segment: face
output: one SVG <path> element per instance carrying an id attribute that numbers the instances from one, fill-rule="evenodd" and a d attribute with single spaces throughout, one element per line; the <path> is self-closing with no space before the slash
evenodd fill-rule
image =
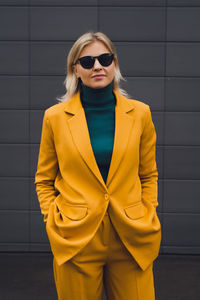
<path id="1" fill-rule="evenodd" d="M 114 78 L 115 65 L 114 60 L 113 60 L 112 64 L 106 67 L 102 66 L 99 62 L 97 58 L 95 61 L 94 66 L 90 69 L 84 69 L 79 62 L 74 67 L 74 71 L 77 77 L 81 79 L 84 84 L 89 87 L 96 89 L 103 88 L 112 82 Z M 104 44 L 100 41 L 96 41 L 84 47 L 80 54 L 79 58 L 85 56 L 98 56 L 105 53 L 110 53 L 110 52 Z"/>

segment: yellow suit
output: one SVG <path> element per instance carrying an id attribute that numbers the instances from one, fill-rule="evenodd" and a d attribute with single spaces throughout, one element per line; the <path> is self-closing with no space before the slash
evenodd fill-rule
<path id="1" fill-rule="evenodd" d="M 157 201 L 157 179 L 158 175 L 155 158 L 156 135 L 150 112 L 149 106 L 139 101 L 126 98 L 114 91 L 116 97 L 115 118 L 115 132 L 113 152 L 109 171 L 106 183 L 104 182 L 94 156 L 91 144 L 84 111 L 80 98 L 80 92 L 68 101 L 54 105 L 45 111 L 42 132 L 37 171 L 35 177 L 35 183 L 41 210 L 44 215 L 44 219 L 52 251 L 59 266 L 74 256 L 90 241 L 97 231 L 107 210 L 108 211 L 113 224 L 122 242 L 143 270 L 149 266 L 157 256 L 160 248 L 161 232 L 160 223 L 156 213 Z"/>

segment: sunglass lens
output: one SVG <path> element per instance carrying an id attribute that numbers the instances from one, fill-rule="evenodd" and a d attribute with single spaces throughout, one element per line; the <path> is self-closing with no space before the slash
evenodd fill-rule
<path id="1" fill-rule="evenodd" d="M 112 62 L 114 58 L 114 55 L 111 53 L 105 53 L 97 57 L 90 56 L 86 56 L 79 58 L 80 63 L 82 67 L 86 69 L 90 69 L 94 66 L 95 60 L 95 58 L 98 58 L 99 63 L 103 66 L 109 66 Z"/>
<path id="2" fill-rule="evenodd" d="M 102 66 L 108 66 L 112 63 L 114 56 L 112 53 L 107 53 L 100 55 L 98 59 Z"/>
<path id="3" fill-rule="evenodd" d="M 89 69 L 93 67 L 94 63 L 94 58 L 93 58 L 89 56 L 84 56 L 86 57 L 83 57 L 79 59 L 80 61 L 81 66 L 86 69 Z"/>

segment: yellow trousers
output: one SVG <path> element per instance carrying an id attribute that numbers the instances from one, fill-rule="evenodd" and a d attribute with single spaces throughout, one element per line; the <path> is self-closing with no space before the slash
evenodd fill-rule
<path id="1" fill-rule="evenodd" d="M 102 300 L 103 284 L 105 289 L 107 300 L 155 300 L 153 272 L 153 263 L 144 271 L 141 269 L 123 244 L 120 239 L 112 224 L 108 213 L 106 213 L 102 222 L 98 230 L 92 239 L 78 254 L 59 267 L 53 258 L 54 276 L 58 297 L 59 300 Z"/>

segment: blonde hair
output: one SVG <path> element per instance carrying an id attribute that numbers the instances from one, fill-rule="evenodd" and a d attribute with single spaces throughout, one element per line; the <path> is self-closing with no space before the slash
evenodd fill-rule
<path id="1" fill-rule="evenodd" d="M 128 93 L 119 86 L 120 80 L 125 80 L 122 75 L 120 71 L 117 55 L 117 53 L 115 47 L 111 41 L 106 35 L 101 32 L 88 32 L 79 37 L 73 45 L 68 55 L 67 60 L 67 75 L 64 81 L 64 84 L 66 89 L 66 93 L 62 96 L 56 99 L 60 102 L 63 102 L 68 100 L 76 94 L 80 89 L 80 81 L 75 74 L 73 68 L 73 66 L 79 57 L 80 54 L 84 47 L 96 41 L 100 41 L 103 42 L 110 52 L 114 54 L 115 70 L 114 78 L 113 83 L 113 89 L 114 89 L 122 95 L 126 97 L 129 97 Z"/>

